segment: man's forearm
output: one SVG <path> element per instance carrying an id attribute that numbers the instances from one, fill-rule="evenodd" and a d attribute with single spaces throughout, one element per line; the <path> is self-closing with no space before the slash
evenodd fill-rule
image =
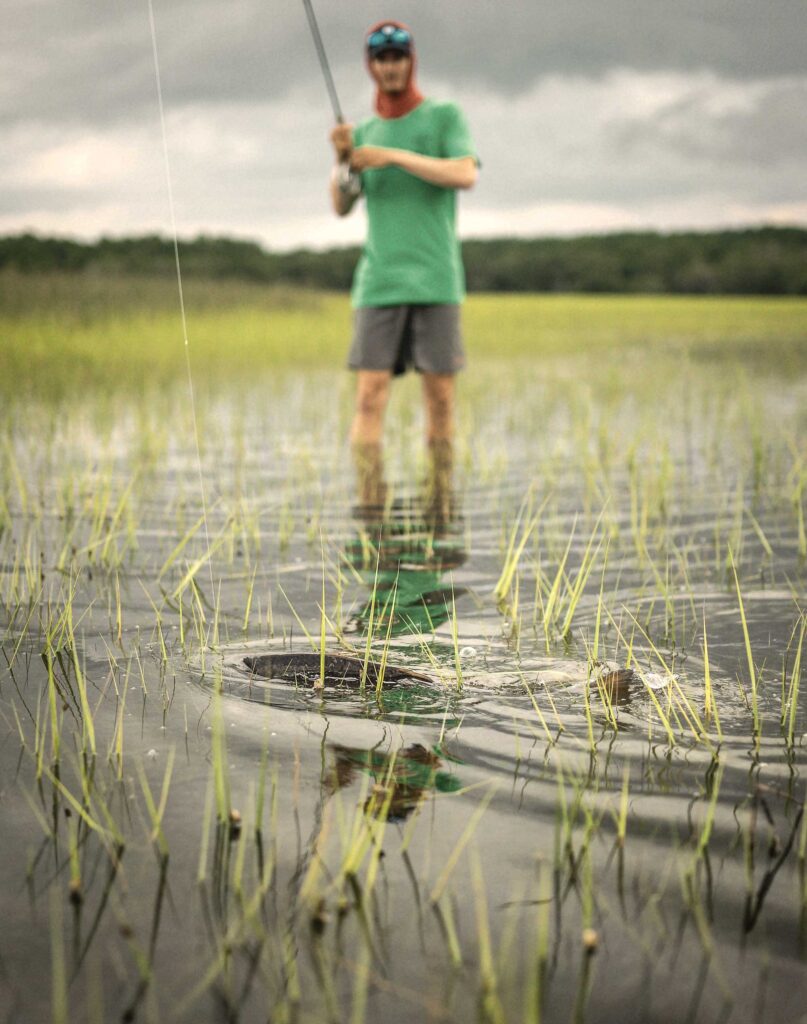
<path id="1" fill-rule="evenodd" d="M 475 184 L 477 176 L 477 167 L 475 159 L 471 156 L 456 158 L 437 158 L 399 149 L 389 149 L 390 164 L 410 173 L 432 184 L 446 188 L 463 189 L 471 188 Z"/>

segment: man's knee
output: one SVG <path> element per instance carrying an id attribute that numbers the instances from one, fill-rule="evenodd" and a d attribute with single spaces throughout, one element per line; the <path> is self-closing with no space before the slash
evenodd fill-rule
<path id="1" fill-rule="evenodd" d="M 452 417 L 454 405 L 454 382 L 453 377 L 437 377 L 425 381 L 426 404 L 432 419 L 443 420 Z"/>
<path id="2" fill-rule="evenodd" d="M 375 375 L 366 375 L 362 374 L 359 379 L 356 397 L 356 409 L 359 414 L 367 416 L 378 415 L 383 412 L 388 399 L 390 383 L 388 375 L 383 374 Z"/>

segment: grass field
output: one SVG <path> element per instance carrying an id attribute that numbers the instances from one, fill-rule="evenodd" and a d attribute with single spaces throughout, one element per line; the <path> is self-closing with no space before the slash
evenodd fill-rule
<path id="1" fill-rule="evenodd" d="M 7 399 L 35 395 L 72 400 L 83 387 L 97 387 L 109 392 L 152 385 L 161 388 L 185 378 L 185 359 L 177 289 L 173 280 L 104 279 L 62 275 L 27 277 L 7 273 L 0 275 L 0 333 L 3 339 L 0 391 Z M 802 357 L 807 319 L 807 299 L 772 299 L 709 297 L 541 295 L 471 295 L 465 310 L 465 339 L 471 359 L 529 358 L 586 353 L 594 355 L 629 347 L 695 357 L 724 356 L 727 345 L 751 359 L 756 354 L 767 369 L 786 371 Z M 351 314 L 346 296 L 232 283 L 190 281 L 185 288 L 188 334 L 194 379 L 217 382 L 281 370 L 342 366 L 349 341 Z"/>

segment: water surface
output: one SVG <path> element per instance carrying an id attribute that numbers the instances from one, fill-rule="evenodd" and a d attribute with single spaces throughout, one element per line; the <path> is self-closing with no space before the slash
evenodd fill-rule
<path id="1" fill-rule="evenodd" d="M 373 480 L 358 478 L 346 446 L 347 384 L 327 374 L 285 377 L 199 397 L 199 464 L 185 394 L 9 419 L 2 477 L 2 815 L 0 989 L 6 1020 L 209 1020 L 799 1020 L 804 1012 L 807 940 L 803 747 L 807 721 L 799 652 L 804 633 L 805 374 L 784 379 L 743 361 L 698 363 L 635 353 L 597 363 L 488 365 L 467 376 L 453 463 L 433 469 L 421 451 L 416 389 L 405 385 L 390 413 L 390 443 Z M 268 652 L 316 652 L 324 633 L 327 650 L 387 661 L 431 678 L 403 685 L 312 685 L 251 677 L 242 659 Z M 629 666 L 636 675 L 617 693 L 595 686 L 597 674 Z"/>

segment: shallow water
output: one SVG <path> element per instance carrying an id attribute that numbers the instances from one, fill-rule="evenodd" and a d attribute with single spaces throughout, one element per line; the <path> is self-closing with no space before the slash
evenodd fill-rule
<path id="1" fill-rule="evenodd" d="M 468 379 L 454 464 L 433 476 L 421 455 L 411 387 L 392 409 L 386 465 L 358 486 L 345 444 L 346 397 L 328 376 L 295 378 L 199 399 L 207 537 L 202 519 L 198 469 L 184 395 L 53 419 L 9 421 L 3 479 L 1 728 L 2 732 L 0 993 L 7 1020 L 612 1020 L 800 1020 L 804 1010 L 807 919 L 804 748 L 807 714 L 798 654 L 805 603 L 803 540 L 807 375 L 785 381 L 730 366 L 669 365 L 642 369 L 641 387 L 615 366 L 493 367 Z M 408 667 L 433 679 L 404 685 L 316 687 L 250 676 L 242 658 L 262 653 L 318 650 L 324 628 L 327 649 Z M 637 673 L 626 689 L 610 693 L 591 684 L 599 672 L 629 664 Z M 502 585 L 504 568 L 524 537 L 516 572 Z"/>

